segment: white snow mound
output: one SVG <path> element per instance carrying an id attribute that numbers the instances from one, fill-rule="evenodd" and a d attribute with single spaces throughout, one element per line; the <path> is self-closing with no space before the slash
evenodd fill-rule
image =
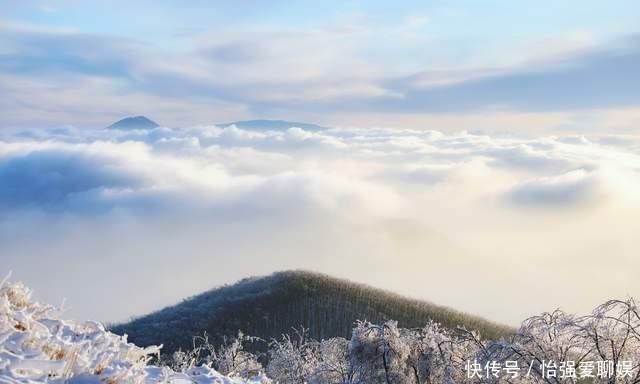
<path id="1" fill-rule="evenodd" d="M 1 282 L 0 287 L 0 384 L 31 383 L 104 383 L 108 384 L 131 383 L 176 383 L 258 384 L 272 383 L 267 377 L 261 376 L 248 381 L 225 376 L 206 366 L 192 368 L 184 372 L 176 372 L 166 367 L 153 366 L 148 364 L 152 357 L 159 354 L 161 346 L 142 348 L 127 342 L 126 336 L 120 336 L 107 331 L 101 323 L 90 321 L 81 323 L 56 319 L 57 310 L 53 307 L 41 304 L 32 300 L 31 291 L 21 283 Z"/>

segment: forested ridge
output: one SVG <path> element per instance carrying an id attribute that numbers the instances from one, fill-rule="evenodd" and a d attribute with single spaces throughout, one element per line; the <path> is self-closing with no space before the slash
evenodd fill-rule
<path id="1" fill-rule="evenodd" d="M 322 274 L 304 271 L 285 271 L 262 277 L 244 279 L 235 284 L 217 288 L 187 299 L 178 304 L 111 328 L 112 332 L 128 335 L 130 341 L 142 346 L 163 344 L 165 352 L 191 348 L 194 335 L 208 334 L 214 342 L 220 342 L 225 337 L 234 337 L 239 331 L 268 340 L 290 333 L 292 329 L 303 327 L 309 329 L 310 337 L 319 340 L 337 337 L 350 338 L 356 320 L 366 320 L 376 323 L 391 319 L 398 321 L 398 325 L 406 328 L 421 327 L 430 320 L 452 328 L 460 326 L 478 331 L 484 338 L 495 339 L 512 331 L 507 327 L 444 307 L 405 297 L 369 286 L 335 278 Z"/>

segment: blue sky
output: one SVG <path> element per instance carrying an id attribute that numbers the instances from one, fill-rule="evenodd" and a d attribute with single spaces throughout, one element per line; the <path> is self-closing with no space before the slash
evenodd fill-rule
<path id="1" fill-rule="evenodd" d="M 640 80 L 635 69 L 640 63 L 640 41 L 637 24 L 640 7 L 635 1 L 563 1 L 542 3 L 533 1 L 406 1 L 400 2 L 366 1 L 289 2 L 281 1 L 192 2 L 156 1 L 124 2 L 38 1 L 7 1 L 0 12 L 0 62 L 2 127 L 65 125 L 101 127 L 126 114 L 146 114 L 169 126 L 205 124 L 248 118 L 274 118 L 295 119 L 342 126 L 375 126 L 512 131 L 589 132 L 634 131 L 640 116 Z"/>

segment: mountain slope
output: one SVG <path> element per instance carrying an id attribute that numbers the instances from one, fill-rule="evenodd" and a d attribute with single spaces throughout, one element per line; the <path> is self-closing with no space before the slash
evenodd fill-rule
<path id="1" fill-rule="evenodd" d="M 285 130 L 293 127 L 297 127 L 309 131 L 318 131 L 326 129 L 328 128 L 314 124 L 297 122 L 293 122 L 281 120 L 248 120 L 246 121 L 238 121 L 229 123 L 219 124 L 217 125 L 221 127 L 226 127 L 234 125 L 238 128 L 248 130 Z"/>
<path id="2" fill-rule="evenodd" d="M 354 322 L 359 319 L 375 322 L 387 319 L 397 320 L 401 327 L 420 327 L 431 319 L 448 327 L 462 326 L 480 331 L 484 337 L 495 338 L 510 332 L 509 328 L 447 308 L 416 300 L 410 299 L 382 290 L 316 273 L 297 271 L 285 271 L 264 277 L 244 279 L 235 284 L 214 289 L 188 299 L 178 304 L 123 324 L 112 327 L 112 332 L 129 335 L 129 340 L 139 345 L 164 344 L 164 351 L 173 351 L 179 348 L 190 348 L 193 335 L 201 335 L 205 331 L 218 342 L 225 336 L 233 336 L 240 329 L 246 334 L 267 339 L 291 332 L 292 327 L 309 327 L 311 338 L 322 339 L 339 336 L 350 337 Z"/>
<path id="3" fill-rule="evenodd" d="M 135 116 L 133 117 L 127 117 L 118 121 L 106 128 L 110 129 L 131 130 L 138 129 L 152 129 L 158 127 L 160 125 L 144 116 Z"/>

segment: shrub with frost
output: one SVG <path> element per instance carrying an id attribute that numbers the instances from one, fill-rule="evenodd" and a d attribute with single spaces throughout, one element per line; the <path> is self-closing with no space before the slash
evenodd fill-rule
<path id="1" fill-rule="evenodd" d="M 160 367 L 149 365 L 149 361 L 159 353 L 161 347 L 154 346 L 143 348 L 127 342 L 126 336 L 120 336 L 106 331 L 103 325 L 94 321 L 78 322 L 61 320 L 57 316 L 57 311 L 51 306 L 41 304 L 32 300 L 32 292 L 21 283 L 12 283 L 2 282 L 0 286 L 0 384 L 35 383 L 106 383 L 110 384 L 127 383 L 216 383 L 220 384 L 257 383 L 271 383 L 266 377 L 260 376 L 248 381 L 222 375 L 208 366 L 190 366 L 182 372 L 177 372 L 167 367 Z"/>

